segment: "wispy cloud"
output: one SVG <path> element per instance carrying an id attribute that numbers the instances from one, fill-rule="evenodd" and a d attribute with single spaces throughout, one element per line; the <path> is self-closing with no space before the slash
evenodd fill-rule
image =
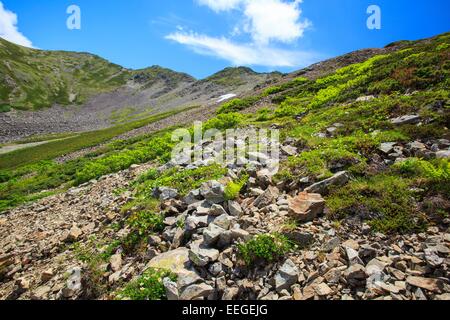
<path id="1" fill-rule="evenodd" d="M 257 65 L 271 67 L 291 67 L 307 65 L 315 62 L 316 55 L 309 52 L 286 50 L 265 46 L 260 46 L 252 44 L 245 44 L 235 43 L 225 37 L 221 38 L 216 38 L 194 33 L 176 32 L 166 36 L 166 38 L 187 46 L 199 54 L 217 57 L 228 61 L 236 66 L 241 65 Z"/>
<path id="2" fill-rule="evenodd" d="M 295 50 L 295 42 L 303 36 L 306 29 L 311 26 L 311 22 L 306 19 L 302 19 L 302 11 L 300 7 L 303 0 L 194 0 L 199 4 L 208 7 L 218 14 L 230 12 L 237 15 L 239 20 L 238 24 L 232 26 L 228 37 L 212 37 L 207 35 L 179 30 L 165 37 L 188 47 L 200 54 L 214 56 L 228 61 L 235 65 L 255 65 L 271 67 L 291 67 L 304 66 L 317 60 L 318 56 L 311 52 Z M 247 42 L 238 42 L 233 38 L 238 36 L 244 36 L 248 38 Z M 294 48 L 286 49 L 289 44 L 294 45 Z"/>
<path id="3" fill-rule="evenodd" d="M 10 11 L 5 8 L 2 2 L 0 2 L 0 37 L 5 39 L 11 42 L 27 47 L 33 47 L 32 42 L 27 38 L 19 31 L 17 26 L 18 20 L 17 15 L 13 12 Z"/>
<path id="4" fill-rule="evenodd" d="M 200 5 L 204 5 L 209 7 L 216 12 L 227 11 L 237 8 L 242 2 L 245 2 L 242 0 L 197 0 L 197 1 Z"/>

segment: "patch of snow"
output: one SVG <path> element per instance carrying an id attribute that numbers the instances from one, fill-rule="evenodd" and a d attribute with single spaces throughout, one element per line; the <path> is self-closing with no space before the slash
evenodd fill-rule
<path id="1" fill-rule="evenodd" d="M 236 94 L 230 93 L 231 94 L 222 95 L 217 102 L 218 103 L 228 100 L 237 96 Z"/>

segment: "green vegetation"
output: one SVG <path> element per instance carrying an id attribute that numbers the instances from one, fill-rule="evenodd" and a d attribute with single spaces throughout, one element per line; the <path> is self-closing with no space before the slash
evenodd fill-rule
<path id="1" fill-rule="evenodd" d="M 420 231 L 425 225 L 425 221 L 415 207 L 414 197 L 415 195 L 411 188 L 411 181 L 394 175 L 379 175 L 366 179 L 359 179 L 351 183 L 344 188 L 337 189 L 327 200 L 327 205 L 330 209 L 330 213 L 333 218 L 343 218 L 349 215 L 357 215 L 365 217 L 376 231 L 387 233 L 398 232 Z"/>
<path id="2" fill-rule="evenodd" d="M 51 106 L 55 104 L 65 105 L 85 103 L 89 97 L 96 94 L 111 91 L 126 84 L 129 79 L 133 79 L 145 86 L 150 86 L 161 80 L 169 89 L 175 87 L 178 83 L 194 81 L 190 76 L 159 67 L 153 67 L 136 71 L 125 69 L 120 66 L 109 62 L 95 55 L 83 53 L 56 51 L 44 51 L 22 47 L 0 39 L 0 92 L 0 103 L 6 103 L 13 108 L 23 110 L 34 110 Z M 2 112 L 7 109 L 1 107 Z"/>
<path id="3" fill-rule="evenodd" d="M 146 241 L 151 234 L 157 232 L 161 232 L 164 228 L 164 216 L 160 214 L 154 213 L 150 211 L 136 211 L 127 219 L 126 223 L 131 229 L 130 233 L 122 240 L 122 244 L 126 252 L 133 252 L 142 245 L 146 246 Z"/>
<path id="4" fill-rule="evenodd" d="M 245 67 L 240 67 L 232 68 L 234 67 L 229 67 L 205 79 L 204 81 L 210 81 L 219 85 L 223 86 L 232 87 L 236 87 L 245 84 L 246 82 L 244 78 L 249 76 L 256 75 L 256 72 L 249 68 Z"/>
<path id="5" fill-rule="evenodd" d="M 247 182 L 249 177 L 248 175 L 245 175 L 236 182 L 235 181 L 231 181 L 226 185 L 225 190 L 225 196 L 226 200 L 235 200 L 240 197 L 239 196 L 240 192 Z"/>
<path id="6" fill-rule="evenodd" d="M 258 235 L 246 242 L 238 245 L 238 249 L 241 256 L 245 263 L 250 266 L 262 261 L 267 262 L 272 262 L 282 257 L 287 253 L 294 247 L 292 243 L 284 236 L 279 234 L 264 234 L 262 235 Z"/>
<path id="7" fill-rule="evenodd" d="M 253 97 L 248 97 L 240 99 L 239 98 L 233 99 L 223 104 L 222 105 L 217 112 L 219 114 L 223 114 L 241 111 L 246 109 L 250 107 L 261 98 L 257 96 L 255 97 L 251 96 Z"/>
<path id="8" fill-rule="evenodd" d="M 0 104 L 0 113 L 7 112 L 9 112 L 11 110 L 11 106 L 6 104 Z"/>
<path id="9" fill-rule="evenodd" d="M 149 268 L 145 271 L 138 279 L 131 282 L 125 288 L 118 292 L 116 298 L 120 300 L 163 300 L 167 299 L 164 286 L 162 280 L 167 277 L 176 282 L 176 276 L 167 271 L 161 270 L 157 270 Z"/>
<path id="10" fill-rule="evenodd" d="M 143 194 L 151 194 L 153 189 L 156 187 L 167 187 L 175 189 L 179 192 L 180 195 L 186 195 L 191 190 L 199 188 L 203 183 L 212 180 L 216 180 L 221 178 L 226 174 L 227 170 L 216 164 L 213 165 L 190 170 L 181 170 L 177 168 L 173 168 L 163 172 L 164 173 L 159 173 L 156 169 L 152 169 L 141 177 L 138 181 L 140 184 L 138 190 Z"/>
<path id="11" fill-rule="evenodd" d="M 19 150 L 5 154 L 0 155 L 0 169 L 7 169 L 16 168 L 23 165 L 34 163 L 44 160 L 50 160 L 62 155 L 67 154 L 82 149 L 97 145 L 111 139 L 128 131 L 142 127 L 146 125 L 168 117 L 179 112 L 181 112 L 178 110 L 157 115 L 141 120 L 101 130 L 89 132 L 81 133 L 75 136 L 62 140 L 58 140 L 34 147 Z"/>
<path id="12" fill-rule="evenodd" d="M 268 96 L 280 93 L 293 88 L 300 86 L 305 83 L 308 82 L 308 79 L 303 77 L 299 77 L 281 85 L 277 86 L 270 87 L 264 90 L 263 95 L 264 96 Z"/>

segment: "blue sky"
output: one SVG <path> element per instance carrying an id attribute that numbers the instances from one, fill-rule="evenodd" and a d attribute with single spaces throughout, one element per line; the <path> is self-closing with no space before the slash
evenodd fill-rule
<path id="1" fill-rule="evenodd" d="M 362 48 L 383 46 L 391 42 L 403 39 L 414 40 L 450 31 L 450 1 L 446 0 L 296 0 L 103 0 L 52 0 L 42 1 L 0 0 L 0 36 L 15 42 L 38 48 L 90 52 L 99 55 L 113 62 L 129 68 L 142 68 L 153 65 L 159 65 L 190 74 L 198 78 L 203 78 L 228 66 L 247 65 L 260 72 L 278 70 L 285 72 L 295 70 L 321 60 Z M 66 27 L 67 7 L 74 4 L 81 8 L 81 30 L 70 30 Z M 367 9 L 373 3 L 381 8 L 381 30 L 370 30 L 366 27 Z"/>

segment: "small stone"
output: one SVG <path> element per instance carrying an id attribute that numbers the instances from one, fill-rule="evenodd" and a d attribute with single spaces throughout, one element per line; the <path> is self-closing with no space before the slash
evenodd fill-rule
<path id="1" fill-rule="evenodd" d="M 241 207 L 240 204 L 235 201 L 228 201 L 228 207 L 230 214 L 231 215 L 236 217 L 240 217 L 241 216 L 243 212 Z"/>
<path id="2" fill-rule="evenodd" d="M 433 267 L 437 267 L 443 264 L 444 263 L 444 259 L 439 257 L 436 253 L 435 250 L 427 248 L 427 249 L 424 250 L 425 256 L 426 261 Z"/>
<path id="3" fill-rule="evenodd" d="M 289 199 L 289 214 L 301 222 L 307 222 L 312 220 L 323 213 L 325 205 L 325 201 L 320 194 L 304 193 L 300 193 L 297 197 Z"/>
<path id="4" fill-rule="evenodd" d="M 213 204 L 210 209 L 209 214 L 211 216 L 216 216 L 227 215 L 227 213 L 224 208 L 220 205 L 216 204 Z"/>
<path id="5" fill-rule="evenodd" d="M 415 124 L 419 122 L 420 120 L 420 116 L 418 115 L 407 115 L 392 119 L 391 118 L 390 122 L 395 125 L 411 124 Z"/>
<path id="6" fill-rule="evenodd" d="M 342 171 L 337 173 L 332 177 L 319 182 L 312 185 L 304 190 L 304 192 L 311 193 L 318 193 L 322 195 L 324 195 L 328 194 L 329 190 L 330 187 L 333 186 L 338 187 L 346 185 L 350 179 L 349 175 L 346 171 Z"/>
<path id="7" fill-rule="evenodd" d="M 408 276 L 406 280 L 407 283 L 413 286 L 437 293 L 441 293 L 442 291 L 443 285 L 442 281 L 438 279 L 426 278 L 415 276 Z"/>
<path id="8" fill-rule="evenodd" d="M 224 185 L 216 181 L 210 181 L 206 183 L 205 183 L 201 186 L 200 191 L 201 195 L 208 201 L 214 204 L 218 204 L 224 202 L 225 198 L 225 192 L 224 194 L 225 189 Z"/>
<path id="9" fill-rule="evenodd" d="M 436 158 L 439 159 L 450 159 L 450 150 L 444 150 L 436 152 Z"/>
<path id="10" fill-rule="evenodd" d="M 218 261 L 217 260 L 219 256 L 219 251 L 215 249 L 209 249 L 203 248 L 199 247 L 201 246 L 193 245 L 191 249 L 189 251 L 189 257 L 193 264 L 200 267 L 203 267 L 212 262 Z"/>
<path id="11" fill-rule="evenodd" d="M 316 285 L 315 288 L 314 288 L 317 294 L 317 295 L 322 296 L 328 296 L 332 294 L 333 292 L 333 291 L 326 283 L 323 283 Z"/>
<path id="12" fill-rule="evenodd" d="M 349 247 L 345 247 L 346 254 L 350 265 L 354 264 L 358 264 L 363 265 L 363 263 L 361 259 L 359 258 L 358 253 L 357 251 Z"/>
<path id="13" fill-rule="evenodd" d="M 354 240 L 350 239 L 342 243 L 342 245 L 345 249 L 346 247 L 350 248 L 354 250 L 359 250 L 360 247 L 358 242 Z"/>
<path id="14" fill-rule="evenodd" d="M 235 219 L 227 214 L 225 213 L 215 219 L 214 219 L 213 223 L 218 226 L 224 229 L 224 230 L 228 230 L 230 228 L 231 224 Z"/>
<path id="15" fill-rule="evenodd" d="M 122 266 L 122 255 L 120 254 L 115 254 L 111 256 L 110 261 L 111 270 L 114 272 L 121 270 Z"/>
<path id="16" fill-rule="evenodd" d="M 51 292 L 51 288 L 48 286 L 43 286 L 39 287 L 32 292 L 30 297 L 32 301 L 33 300 L 44 300 L 48 298 L 48 294 Z"/>
<path id="17" fill-rule="evenodd" d="M 172 199 L 174 199 L 178 197 L 178 191 L 175 189 L 164 187 L 159 187 L 155 193 L 157 194 L 157 196 L 160 200 L 161 201 L 166 201 Z"/>
<path id="18" fill-rule="evenodd" d="M 382 143 L 379 148 L 383 153 L 388 154 L 392 153 L 393 149 L 394 151 L 394 146 L 397 144 L 394 142 L 388 142 L 386 143 Z"/>
<path id="19" fill-rule="evenodd" d="M 215 244 L 218 241 L 222 234 L 224 234 L 227 230 L 224 229 L 214 224 L 210 224 L 207 229 L 204 230 L 203 233 L 205 244 L 210 246 Z"/>
<path id="20" fill-rule="evenodd" d="M 214 288 L 211 286 L 204 283 L 200 284 L 196 284 L 189 286 L 183 290 L 180 296 L 180 300 L 188 301 L 193 300 L 203 299 L 207 297 L 212 293 L 214 292 Z"/>
<path id="21" fill-rule="evenodd" d="M 55 275 L 53 269 L 50 268 L 50 269 L 45 270 L 41 275 L 41 281 L 46 282 L 52 279 L 54 276 Z"/>
<path id="22" fill-rule="evenodd" d="M 289 259 L 285 261 L 285 262 L 278 271 L 275 276 L 275 287 L 278 293 L 285 289 L 289 289 L 293 284 L 297 283 L 299 275 L 299 270 L 292 260 Z"/>
<path id="23" fill-rule="evenodd" d="M 298 154 L 298 149 L 292 146 L 288 145 L 284 146 L 281 146 L 281 150 L 287 155 L 290 156 L 294 156 Z"/>
<path id="24" fill-rule="evenodd" d="M 65 240 L 67 242 L 74 242 L 78 241 L 82 234 L 82 231 L 77 226 L 73 226 L 70 230 Z"/>
<path id="25" fill-rule="evenodd" d="M 322 249 L 322 250 L 326 252 L 330 252 L 332 251 L 340 245 L 341 241 L 339 237 L 334 237 L 332 238 L 323 244 Z"/>
<path id="26" fill-rule="evenodd" d="M 179 294 L 177 284 L 171 280 L 172 279 L 166 277 L 166 278 L 163 279 L 163 283 L 166 293 L 167 299 L 170 301 L 175 301 L 179 300 Z"/>
<path id="27" fill-rule="evenodd" d="M 352 282 L 353 281 L 357 282 L 365 280 L 367 277 L 366 270 L 363 265 L 355 264 L 353 265 L 352 265 L 346 270 L 344 274 L 348 281 Z"/>
<path id="28" fill-rule="evenodd" d="M 279 192 L 279 190 L 275 187 L 269 186 L 265 192 L 256 198 L 256 199 L 253 204 L 256 207 L 261 209 L 273 203 L 278 196 Z"/>
<path id="29" fill-rule="evenodd" d="M 154 258 L 147 264 L 146 268 L 161 269 L 167 270 L 177 275 L 188 272 L 187 266 L 189 262 L 189 249 L 183 247 L 160 254 Z"/>
<path id="30" fill-rule="evenodd" d="M 223 301 L 230 301 L 234 300 L 237 296 L 239 292 L 239 289 L 236 287 L 227 287 L 224 291 L 222 298 Z"/>

